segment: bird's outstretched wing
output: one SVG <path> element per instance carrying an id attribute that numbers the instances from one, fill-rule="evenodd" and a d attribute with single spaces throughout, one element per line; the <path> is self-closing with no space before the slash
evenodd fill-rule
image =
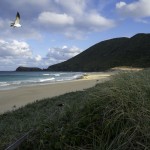
<path id="1" fill-rule="evenodd" d="M 20 16 L 19 12 L 17 12 L 16 17 L 15 24 L 19 24 L 20 20 Z"/>

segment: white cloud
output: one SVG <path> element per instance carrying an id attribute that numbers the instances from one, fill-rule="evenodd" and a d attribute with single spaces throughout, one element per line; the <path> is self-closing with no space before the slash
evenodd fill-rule
<path id="1" fill-rule="evenodd" d="M 122 1 L 116 4 L 116 8 L 121 15 L 125 17 L 127 16 L 128 17 L 132 17 L 138 19 L 136 18 L 141 18 L 150 17 L 150 0 L 138 0 L 138 1 L 127 4 L 127 3 Z"/>
<path id="2" fill-rule="evenodd" d="M 49 48 L 48 53 L 46 56 L 47 59 L 52 60 L 53 60 L 53 63 L 58 63 L 63 61 L 68 60 L 68 59 L 73 57 L 80 53 L 82 51 L 77 47 L 75 46 L 69 47 L 65 45 L 61 47 Z"/>
<path id="3" fill-rule="evenodd" d="M 19 66 L 28 66 L 32 67 L 36 66 L 37 67 L 41 65 L 42 57 L 39 55 L 33 56 L 32 50 L 31 50 L 29 45 L 26 42 L 14 40 L 10 41 L 1 40 L 0 38 L 0 70 L 14 70 Z"/>
<path id="4" fill-rule="evenodd" d="M 35 58 L 35 59 L 37 62 L 42 60 L 42 57 L 40 55 L 36 55 Z"/>
<path id="5" fill-rule="evenodd" d="M 78 14 L 78 15 L 83 13 L 85 9 L 87 0 L 64 0 L 66 1 L 62 0 L 55 0 L 55 2 L 63 8 L 65 9 L 63 10 L 67 10 L 66 11 L 74 14 Z"/>
<path id="6" fill-rule="evenodd" d="M 17 0 L 14 3 L 8 0 L 4 0 L 1 4 L 2 9 L 0 9 L 1 16 L 0 23 L 0 28 L 1 29 L 0 37 L 14 39 L 19 39 L 23 40 L 30 39 L 41 39 L 44 34 L 50 32 L 64 35 L 68 37 L 82 39 L 90 33 L 95 32 L 100 32 L 108 29 L 114 27 L 115 21 L 110 18 L 106 17 L 100 13 L 100 9 L 93 7 L 95 4 L 89 0 L 48 0 L 38 1 L 34 0 L 30 1 L 22 0 L 23 1 Z M 13 20 L 15 16 L 16 10 L 20 12 L 22 28 L 18 29 L 14 29 L 10 28 L 10 24 L 12 20 Z M 9 12 L 4 10 L 9 7 L 10 7 Z M 95 2 L 100 4 L 101 0 L 100 2 Z"/>
<path id="7" fill-rule="evenodd" d="M 89 3 L 90 5 L 89 0 L 65 0 L 67 1 L 59 0 L 55 0 L 55 6 L 59 8 L 54 11 L 44 11 L 40 13 L 37 19 L 38 23 L 37 23 L 41 29 L 55 33 L 59 33 L 64 35 L 70 38 L 74 38 L 81 39 L 85 38 L 89 33 L 96 32 L 100 32 L 104 30 L 106 30 L 115 26 L 116 24 L 114 20 L 106 17 L 99 13 L 99 10 L 94 9 L 90 8 Z"/>
<path id="8" fill-rule="evenodd" d="M 16 40 L 14 40 L 10 42 L 4 41 L 5 40 L 0 40 L 0 57 L 31 57 L 32 55 L 32 53 L 30 49 L 29 50 L 29 45 L 25 42 L 20 42 Z"/>
<path id="9" fill-rule="evenodd" d="M 47 25 L 55 25 L 60 26 L 69 25 L 74 23 L 74 19 L 70 16 L 64 13 L 65 14 L 60 14 L 52 12 L 43 12 L 39 15 L 38 20 L 39 22 Z"/>
<path id="10" fill-rule="evenodd" d="M 126 3 L 121 1 L 122 2 L 120 2 L 116 4 L 116 8 L 119 9 L 124 8 L 122 7 L 126 6 Z"/>
<path id="11" fill-rule="evenodd" d="M 59 47 L 55 48 L 49 48 L 48 52 L 45 57 L 41 57 L 41 55 L 38 55 L 38 54 L 34 56 L 34 55 L 28 44 L 28 43 L 21 41 L 14 40 L 12 41 L 7 41 L 0 39 L 0 70 L 14 70 L 19 66 L 35 67 L 46 68 L 51 65 L 54 64 L 61 62 L 73 57 L 81 52 L 81 50 L 77 47 L 75 46 L 69 47 L 65 45 L 60 48 Z"/>
<path id="12" fill-rule="evenodd" d="M 58 32 L 65 35 L 65 36 L 73 38 L 82 39 L 84 36 L 85 38 L 87 34 L 93 32 L 98 32 L 114 27 L 116 24 L 114 20 L 104 17 L 96 11 L 90 11 L 87 13 L 88 12 L 81 14 L 75 14 L 69 15 L 65 13 L 64 14 L 60 14 L 52 12 L 43 12 L 39 15 L 38 20 L 38 21 L 41 25 L 41 27 L 45 30 L 49 30 L 52 32 Z"/>
<path id="13" fill-rule="evenodd" d="M 115 22 L 113 20 L 109 19 L 106 18 L 102 16 L 96 12 L 93 12 L 89 13 L 87 16 L 86 14 L 85 20 L 81 20 L 84 21 L 81 23 L 85 25 L 83 26 L 87 26 L 91 31 L 101 31 L 112 27 L 115 26 Z"/>

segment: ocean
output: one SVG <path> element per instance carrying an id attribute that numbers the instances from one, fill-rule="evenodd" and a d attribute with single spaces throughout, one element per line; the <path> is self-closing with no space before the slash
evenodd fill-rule
<path id="1" fill-rule="evenodd" d="M 24 72 L 6 71 L 0 71 L 0 90 L 5 90 L 17 88 L 25 86 L 31 86 L 38 85 L 49 84 L 53 83 L 69 81 L 81 78 L 84 74 L 83 72 Z"/>

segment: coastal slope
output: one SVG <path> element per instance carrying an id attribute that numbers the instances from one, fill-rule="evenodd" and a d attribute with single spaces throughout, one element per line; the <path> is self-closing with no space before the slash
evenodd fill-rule
<path id="1" fill-rule="evenodd" d="M 78 55 L 64 62 L 50 66 L 49 66 L 47 70 L 52 71 L 101 71 L 120 66 L 137 67 L 150 67 L 150 34 L 146 34 L 140 33 L 142 34 L 137 34 L 130 38 L 123 37 L 119 38 L 116 38 L 100 42 L 89 48 Z"/>
<path id="2" fill-rule="evenodd" d="M 103 41 L 96 44 L 90 47 L 84 51 L 68 60 L 60 63 L 49 66 L 47 69 L 42 69 L 35 67 L 19 67 L 15 70 L 17 71 L 75 71 L 90 72 L 103 71 L 108 70 L 115 67 L 121 67 L 123 66 L 128 67 L 132 67 L 145 68 L 150 67 L 150 34 L 139 33 L 130 38 L 124 37 L 116 38 Z"/>

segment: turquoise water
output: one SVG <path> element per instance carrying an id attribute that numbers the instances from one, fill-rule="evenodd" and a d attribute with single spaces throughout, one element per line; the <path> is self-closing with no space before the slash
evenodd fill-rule
<path id="1" fill-rule="evenodd" d="M 0 90 L 11 89 L 20 87 L 25 86 L 29 86 L 43 84 L 48 84 L 52 83 L 61 82 L 65 81 L 74 80 L 83 76 L 83 73 L 81 72 L 23 72 L 5 71 L 0 71 Z"/>

